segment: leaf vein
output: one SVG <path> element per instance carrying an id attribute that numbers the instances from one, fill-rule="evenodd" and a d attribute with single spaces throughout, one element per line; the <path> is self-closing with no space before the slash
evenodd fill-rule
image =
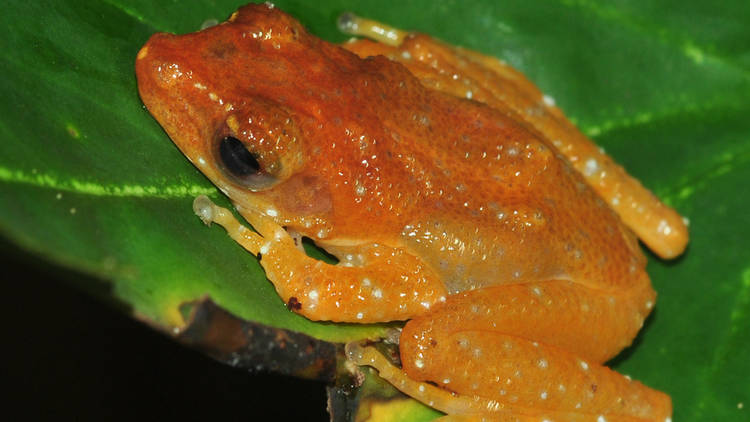
<path id="1" fill-rule="evenodd" d="M 693 195 L 695 191 L 703 188 L 710 184 L 713 180 L 730 172 L 735 168 L 746 163 L 750 162 L 750 146 L 749 146 L 738 152 L 726 152 L 722 154 L 711 168 L 700 174 L 696 174 L 680 183 L 676 184 L 665 192 L 659 192 L 658 194 L 667 204 L 674 204 L 675 200 L 684 201 Z"/>
<path id="2" fill-rule="evenodd" d="M 154 23 L 149 21 L 143 16 L 139 14 L 134 10 L 118 2 L 111 0 L 103 0 L 104 3 L 108 4 L 121 11 L 128 16 L 134 18 L 139 22 L 152 28 L 158 28 Z"/>
<path id="3" fill-rule="evenodd" d="M 681 107 L 671 108 L 666 108 L 653 112 L 640 112 L 623 118 L 606 120 L 597 124 L 593 124 L 579 123 L 580 130 L 586 135 L 593 138 L 598 137 L 617 130 L 644 126 L 648 124 L 673 118 L 677 116 L 684 115 L 722 111 L 739 111 L 747 108 L 747 104 L 740 101 L 726 101 L 706 102 L 699 104 L 686 104 Z"/>
<path id="4" fill-rule="evenodd" d="M 617 22 L 638 32 L 643 33 L 659 40 L 664 44 L 678 49 L 684 56 L 697 65 L 703 65 L 707 62 L 713 62 L 730 68 L 738 72 L 746 79 L 750 79 L 750 71 L 728 59 L 712 52 L 707 48 L 698 44 L 688 37 L 657 26 L 653 24 L 644 22 L 626 14 L 614 7 L 609 7 L 587 0 L 557 0 L 562 4 L 569 7 L 576 7 L 587 10 L 599 17 L 607 20 Z"/>
<path id="5" fill-rule="evenodd" d="M 189 198 L 203 194 L 207 195 L 216 193 L 215 189 L 193 184 L 155 186 L 157 185 L 128 184 L 118 185 L 96 183 L 98 182 L 75 179 L 69 179 L 63 180 L 52 174 L 36 172 L 29 173 L 19 170 L 13 170 L 0 166 L 0 181 L 8 183 L 24 184 L 54 190 L 94 196 L 111 197 L 157 198 L 162 199 Z"/>

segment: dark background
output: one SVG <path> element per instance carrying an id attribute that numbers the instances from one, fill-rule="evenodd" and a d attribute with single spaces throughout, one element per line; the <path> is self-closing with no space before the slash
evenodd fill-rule
<path id="1" fill-rule="evenodd" d="M 286 420 L 327 421 L 325 387 L 322 383 L 263 373 L 250 373 L 228 367 L 183 346 L 126 315 L 126 310 L 109 305 L 73 286 L 86 276 L 55 267 L 20 251 L 0 238 L 0 265 L 3 290 L 0 311 L 2 326 L 0 376 L 4 389 L 2 415 L 22 415 L 21 419 L 134 420 L 158 418 L 192 420 Z"/>

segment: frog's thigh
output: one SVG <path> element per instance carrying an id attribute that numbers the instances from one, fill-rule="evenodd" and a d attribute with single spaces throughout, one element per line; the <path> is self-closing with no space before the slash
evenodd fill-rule
<path id="1" fill-rule="evenodd" d="M 568 342 L 565 338 L 577 339 L 577 344 L 590 344 L 592 349 L 596 348 L 600 336 L 607 337 L 608 333 L 600 331 L 597 320 L 609 318 L 604 312 L 589 321 L 568 317 L 577 310 L 566 310 L 564 314 L 555 313 L 555 303 L 546 304 L 541 297 L 557 287 L 569 290 L 568 282 L 551 281 L 542 286 L 512 285 L 498 286 L 451 297 L 431 314 L 411 320 L 404 328 L 400 346 L 403 369 L 411 379 L 431 382 L 465 396 L 478 395 L 527 412 L 550 412 L 578 414 L 613 416 L 637 417 L 664 420 L 671 415 L 671 402 L 667 395 L 630 380 L 584 356 L 594 356 L 586 347 L 561 347 Z M 596 312 L 598 307 L 610 306 L 607 299 L 600 300 L 593 291 L 591 299 L 585 298 L 585 287 L 582 292 L 566 297 L 553 296 L 557 302 L 568 300 L 568 305 L 586 302 Z M 541 296 L 534 289 L 542 290 Z M 614 324 L 611 330 L 619 330 Z M 584 295 L 576 300 L 575 295 Z M 486 317 L 494 313 L 496 317 Z"/>

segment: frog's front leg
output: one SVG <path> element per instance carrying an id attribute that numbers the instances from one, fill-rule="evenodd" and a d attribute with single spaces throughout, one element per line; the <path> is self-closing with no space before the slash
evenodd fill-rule
<path id="1" fill-rule="evenodd" d="M 253 232 L 242 225 L 229 210 L 215 205 L 206 196 L 199 196 L 194 202 L 194 211 L 207 224 L 214 222 L 223 226 L 231 237 L 247 250 L 258 256 L 267 276 L 289 308 L 312 320 L 323 320 L 339 322 L 379 322 L 408 319 L 445 300 L 447 294 L 438 277 L 417 258 L 400 249 L 374 244 L 361 248 L 361 266 L 331 265 L 307 256 L 287 231 L 267 217 L 257 214 L 244 215 L 258 232 Z"/>
<path id="2" fill-rule="evenodd" d="M 397 387 L 418 399 L 448 414 L 494 414 L 501 420 L 565 420 L 612 421 L 616 420 L 667 421 L 671 415 L 671 403 L 668 396 L 610 370 L 601 364 L 631 341 L 643 321 L 654 295 L 645 279 L 624 290 L 595 288 L 564 280 L 554 280 L 530 284 L 501 285 L 450 296 L 446 302 L 407 323 L 399 340 L 403 371 L 394 368 L 371 349 L 350 347 L 349 355 L 356 363 L 374 366 Z"/>

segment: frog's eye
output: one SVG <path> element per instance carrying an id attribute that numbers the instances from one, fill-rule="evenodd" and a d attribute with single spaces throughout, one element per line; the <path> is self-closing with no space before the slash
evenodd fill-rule
<path id="1" fill-rule="evenodd" d="M 236 138 L 231 136 L 226 136 L 220 140 L 218 149 L 219 154 L 220 166 L 224 173 L 238 183 L 253 191 L 259 191 L 267 188 L 275 184 L 276 178 L 265 170 L 254 154 L 248 150 L 244 144 Z"/>

